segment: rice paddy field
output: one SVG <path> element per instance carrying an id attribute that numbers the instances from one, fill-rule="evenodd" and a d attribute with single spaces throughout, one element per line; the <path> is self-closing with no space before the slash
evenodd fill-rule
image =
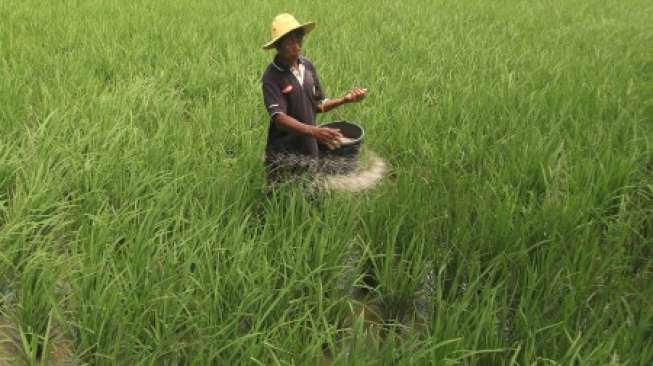
<path id="1" fill-rule="evenodd" d="M 51 2 L 3 0 L 0 7 L 0 365 L 653 365 L 653 2 L 648 0 L 356 1 L 56 1 Z M 343 118 L 365 127 L 364 150 L 378 155 L 387 164 L 381 184 L 364 192 L 306 192 L 290 184 L 267 194 L 262 159 L 269 121 L 262 100 L 260 76 L 274 54 L 260 49 L 269 40 L 272 17 L 288 10 L 301 21 L 315 20 L 318 26 L 304 41 L 304 54 L 314 61 L 328 96 L 338 97 L 354 86 L 370 88 L 366 100 L 319 116 L 321 123 Z"/>

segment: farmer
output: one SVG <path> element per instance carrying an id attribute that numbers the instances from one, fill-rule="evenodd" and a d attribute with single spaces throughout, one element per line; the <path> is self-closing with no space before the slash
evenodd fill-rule
<path id="1" fill-rule="evenodd" d="M 314 22 L 300 24 L 291 14 L 283 13 L 274 18 L 271 29 L 272 38 L 262 49 L 276 49 L 276 55 L 265 71 L 262 77 L 262 87 L 264 103 L 270 117 L 265 158 L 268 182 L 274 183 L 289 174 L 294 175 L 310 172 L 315 168 L 319 157 L 318 141 L 333 149 L 339 147 L 339 140 L 343 137 L 337 129 L 316 127 L 316 113 L 325 112 L 347 103 L 358 102 L 365 97 L 367 89 L 355 88 L 346 93 L 342 98 L 326 99 L 315 68 L 309 60 L 301 55 L 303 38 L 316 27 Z"/>

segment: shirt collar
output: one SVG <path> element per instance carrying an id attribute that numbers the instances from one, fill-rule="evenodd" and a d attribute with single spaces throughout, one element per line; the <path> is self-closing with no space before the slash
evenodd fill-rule
<path id="1" fill-rule="evenodd" d="M 290 69 L 289 65 L 287 65 L 277 54 L 273 59 L 272 63 L 275 68 L 280 71 L 289 71 Z M 298 60 L 298 64 L 303 64 L 304 62 L 303 58 L 301 55 Z"/>

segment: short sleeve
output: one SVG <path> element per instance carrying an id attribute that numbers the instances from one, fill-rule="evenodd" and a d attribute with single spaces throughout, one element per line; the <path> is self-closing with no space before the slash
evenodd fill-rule
<path id="1" fill-rule="evenodd" d="M 284 96 L 281 92 L 280 87 L 273 82 L 264 80 L 262 87 L 263 97 L 266 110 L 272 119 L 276 114 L 281 113 L 287 113 L 287 102 Z"/>

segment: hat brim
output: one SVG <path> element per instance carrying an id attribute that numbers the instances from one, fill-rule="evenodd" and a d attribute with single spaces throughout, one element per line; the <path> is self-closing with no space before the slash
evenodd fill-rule
<path id="1" fill-rule="evenodd" d="M 315 27 L 315 22 L 308 22 L 289 29 L 272 40 L 264 45 L 262 48 L 266 50 L 273 48 L 275 43 L 282 38 L 282 37 L 291 32 L 298 29 L 303 29 L 305 35 L 311 32 Z"/>

